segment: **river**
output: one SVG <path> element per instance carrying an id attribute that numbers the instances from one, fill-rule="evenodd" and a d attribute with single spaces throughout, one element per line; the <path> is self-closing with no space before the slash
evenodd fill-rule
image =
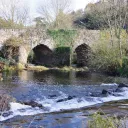
<path id="1" fill-rule="evenodd" d="M 10 95 L 16 98 L 17 103 L 11 103 L 11 115 L 3 117 L 2 115 L 0 118 L 0 125 L 4 128 L 13 128 L 13 127 L 17 128 L 21 127 L 26 128 L 28 127 L 33 128 L 86 128 L 88 120 L 90 119 L 90 115 L 97 111 L 101 109 L 107 114 L 114 114 L 118 116 L 125 116 L 128 112 L 127 113 L 128 105 L 128 89 L 126 88 L 123 89 L 122 92 L 115 93 L 115 95 L 111 95 L 103 96 L 101 94 L 103 89 L 108 90 L 112 92 L 117 89 L 117 84 L 122 82 L 128 84 L 128 78 L 114 77 L 97 73 L 72 72 L 68 72 L 52 71 L 48 71 L 38 72 L 30 71 L 26 71 L 6 73 L 3 74 L 3 80 L 0 84 L 0 89 L 3 90 Z M 29 106 L 18 103 L 25 101 L 35 101 L 38 103 L 43 105 L 44 109 L 37 108 L 33 108 Z M 114 102 L 118 100 L 120 102 Z"/>

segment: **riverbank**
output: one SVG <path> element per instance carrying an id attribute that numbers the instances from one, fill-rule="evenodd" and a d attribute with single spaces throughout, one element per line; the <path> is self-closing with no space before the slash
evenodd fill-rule
<path id="1" fill-rule="evenodd" d="M 51 68 L 43 66 L 38 66 L 31 64 L 24 65 L 19 63 L 18 64 L 11 66 L 9 66 L 5 65 L 2 70 L 3 72 L 10 71 L 20 71 L 24 70 L 31 71 L 35 71 L 39 72 L 49 70 L 55 70 L 65 72 L 75 71 L 76 72 L 89 72 L 89 68 L 87 67 L 83 67 L 77 68 L 76 66 L 72 66 L 71 68 L 71 66 L 57 67 L 51 67 L 53 68 L 49 67 Z"/>

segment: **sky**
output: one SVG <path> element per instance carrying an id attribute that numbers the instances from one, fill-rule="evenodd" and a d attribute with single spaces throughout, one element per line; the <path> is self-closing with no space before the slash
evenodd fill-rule
<path id="1" fill-rule="evenodd" d="M 27 5 L 30 7 L 30 13 L 32 17 L 36 17 L 37 13 L 37 9 L 39 6 L 41 2 L 42 4 L 43 0 L 25 0 Z M 72 0 L 72 8 L 73 10 L 84 9 L 88 3 L 95 2 L 98 0 Z"/>

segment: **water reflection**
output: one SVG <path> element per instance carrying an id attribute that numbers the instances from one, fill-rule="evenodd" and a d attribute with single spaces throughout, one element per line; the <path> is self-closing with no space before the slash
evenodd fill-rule
<path id="1" fill-rule="evenodd" d="M 54 71 L 54 70 L 52 71 L 47 71 L 39 72 L 25 71 L 18 73 L 19 79 L 22 81 L 32 81 L 41 82 L 45 84 L 50 84 L 50 85 L 54 84 L 55 86 L 55 84 L 72 85 L 93 85 L 105 83 L 112 83 L 121 82 L 128 83 L 128 79 L 127 78 L 115 77 L 105 75 L 96 73 L 79 72 L 72 72 L 74 71 L 68 72 Z"/>
<path id="2" fill-rule="evenodd" d="M 66 85 L 93 85 L 105 83 L 118 83 L 122 82 L 124 83 L 128 83 L 128 79 L 126 78 L 116 77 L 108 76 L 104 74 L 93 73 L 81 72 L 72 72 L 74 71 L 69 72 L 65 72 L 50 70 L 52 71 L 48 70 L 50 71 L 37 72 L 31 71 L 13 72 L 7 72 L 3 73 L 3 77 L 4 81 L 0 83 L 4 83 L 6 85 L 11 85 L 7 83 L 12 83 L 14 81 L 25 81 L 38 82 L 42 82 L 44 84 L 49 85 L 59 85 L 57 84 Z"/>

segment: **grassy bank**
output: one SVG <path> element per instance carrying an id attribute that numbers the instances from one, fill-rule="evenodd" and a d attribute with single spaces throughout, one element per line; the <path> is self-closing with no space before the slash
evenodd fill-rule
<path id="1" fill-rule="evenodd" d="M 75 67 L 70 67 L 72 66 L 67 67 L 69 66 L 63 66 L 65 67 L 57 68 L 59 67 L 55 68 L 53 68 L 51 69 L 58 70 L 64 72 L 68 72 L 72 71 L 79 72 L 88 72 L 89 71 L 88 67 L 79 68 Z"/>

